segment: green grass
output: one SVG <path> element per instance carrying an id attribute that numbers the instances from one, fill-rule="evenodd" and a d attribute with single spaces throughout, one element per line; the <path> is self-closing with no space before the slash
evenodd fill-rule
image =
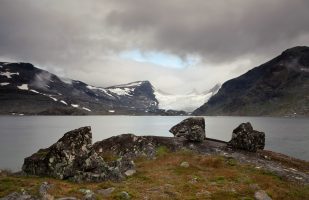
<path id="1" fill-rule="evenodd" d="M 309 186 L 300 185 L 293 183 L 281 178 L 275 174 L 262 170 L 257 169 L 253 166 L 241 164 L 234 160 L 218 156 L 208 156 L 198 155 L 188 151 L 183 151 L 172 153 L 165 147 L 159 147 L 156 160 L 142 159 L 136 160 L 136 165 L 137 173 L 122 182 L 113 182 L 109 181 L 98 183 L 79 184 L 66 181 L 57 180 L 50 178 L 24 177 L 1 173 L 0 176 L 0 198 L 12 192 L 19 191 L 23 188 L 31 194 L 37 195 L 38 189 L 42 182 L 46 181 L 51 183 L 55 186 L 50 192 L 54 197 L 75 196 L 82 199 L 83 194 L 78 190 L 82 188 L 94 191 L 111 187 L 115 187 L 115 191 L 108 198 L 98 195 L 97 199 L 122 199 L 118 194 L 122 191 L 128 192 L 132 199 L 143 199 L 146 197 L 149 199 L 248 199 L 246 200 L 254 199 L 254 193 L 256 190 L 250 185 L 258 185 L 260 189 L 264 190 L 274 199 L 294 199 L 299 200 L 308 199 L 309 193 Z M 180 167 L 180 165 L 184 161 L 189 163 L 189 168 Z"/>

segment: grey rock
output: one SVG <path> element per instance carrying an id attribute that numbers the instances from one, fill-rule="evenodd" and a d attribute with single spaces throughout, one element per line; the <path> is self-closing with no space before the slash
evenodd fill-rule
<path id="1" fill-rule="evenodd" d="M 131 170 L 127 170 L 125 173 L 126 176 L 131 176 L 135 174 L 136 172 L 136 170 L 134 169 L 129 169 Z"/>
<path id="2" fill-rule="evenodd" d="M 272 200 L 267 194 L 264 190 L 258 190 L 260 191 L 255 192 L 254 197 L 256 200 Z"/>
<path id="3" fill-rule="evenodd" d="M 239 125 L 236 129 L 234 129 L 232 134 L 232 138 L 229 142 L 229 146 L 235 149 L 241 149 L 253 152 L 255 152 L 259 149 L 264 149 L 265 143 L 265 133 L 254 130 L 253 130 L 252 126 L 248 121 L 247 123 L 243 123 Z"/>
<path id="4" fill-rule="evenodd" d="M 169 131 L 176 137 L 184 137 L 188 140 L 190 141 L 201 142 L 205 140 L 206 139 L 205 126 L 205 121 L 203 117 L 191 117 L 184 120 L 178 124 L 172 127 Z"/>
<path id="5" fill-rule="evenodd" d="M 131 198 L 129 194 L 125 191 L 121 191 L 123 192 L 120 192 L 118 196 L 120 198 L 118 199 L 125 200 L 130 200 Z"/>
<path id="6" fill-rule="evenodd" d="M 97 193 L 102 195 L 104 197 L 109 197 L 111 194 L 115 189 L 114 187 L 112 187 L 105 189 L 97 190 Z"/>
<path id="7" fill-rule="evenodd" d="M 78 129 L 67 132 L 63 137 L 50 147 L 46 149 L 42 149 L 28 158 L 25 158 L 22 169 L 25 174 L 41 176 L 48 176 L 60 179 L 68 179 L 77 182 L 98 182 L 106 180 L 120 180 L 123 176 L 121 173 L 122 171 L 118 169 L 121 163 L 121 168 L 127 167 L 127 163 L 121 162 L 111 167 L 95 152 L 92 146 L 92 135 L 90 127 L 83 127 Z"/>
<path id="8" fill-rule="evenodd" d="M 39 194 L 42 196 L 46 195 L 47 193 L 48 195 L 48 190 L 50 190 L 53 186 L 54 185 L 47 183 L 49 182 L 43 182 L 40 186 L 39 190 Z"/>
<path id="9" fill-rule="evenodd" d="M 38 199 L 34 197 L 25 193 L 22 193 L 14 192 L 2 198 L 0 198 L 0 200 L 36 200 Z"/>
<path id="10" fill-rule="evenodd" d="M 190 166 L 188 162 L 182 162 L 180 165 L 180 167 L 187 168 Z"/>
<path id="11" fill-rule="evenodd" d="M 62 198 L 58 198 L 55 200 L 79 200 L 75 197 L 63 197 Z"/>
<path id="12" fill-rule="evenodd" d="M 92 191 L 88 189 L 79 189 L 80 192 L 84 194 L 83 200 L 95 200 L 96 198 L 95 193 Z"/>

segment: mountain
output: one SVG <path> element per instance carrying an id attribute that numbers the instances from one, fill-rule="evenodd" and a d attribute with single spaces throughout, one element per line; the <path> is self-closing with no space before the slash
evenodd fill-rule
<path id="1" fill-rule="evenodd" d="M 218 84 L 209 90 L 202 93 L 198 93 L 195 89 L 191 93 L 182 95 L 178 95 L 168 94 L 159 90 L 155 90 L 155 96 L 159 103 L 159 108 L 167 110 L 171 109 L 178 110 L 182 110 L 187 112 L 191 112 L 199 106 L 208 101 L 208 99 L 218 92 L 219 88 L 220 88 L 220 84 Z"/>
<path id="2" fill-rule="evenodd" d="M 197 109 L 192 113 L 195 115 L 240 115 L 263 116 L 309 116 L 309 47 L 300 46 L 285 50 L 281 55 L 280 55 L 266 63 L 252 69 L 246 73 L 238 77 L 224 83 L 216 95 L 210 98 L 209 101 Z"/>
<path id="3" fill-rule="evenodd" d="M 158 112 L 163 113 L 158 108 L 158 102 L 154 94 L 153 86 L 147 81 L 140 81 L 122 85 L 114 86 L 106 88 L 92 86 L 80 81 L 72 80 L 64 80 L 49 72 L 35 67 L 31 64 L 27 63 L 6 63 L 0 62 L 0 114 L 53 114 L 51 115 L 64 114 L 70 115 L 79 114 L 143 114 L 148 113 L 155 114 Z"/>

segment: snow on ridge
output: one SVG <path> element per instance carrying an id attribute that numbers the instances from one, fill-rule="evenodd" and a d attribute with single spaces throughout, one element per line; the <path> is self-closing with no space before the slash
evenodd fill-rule
<path id="1" fill-rule="evenodd" d="M 16 86 L 19 88 L 17 89 L 24 90 L 29 90 L 28 84 L 22 84 L 21 86 Z"/>
<path id="2" fill-rule="evenodd" d="M 113 95 L 109 94 L 109 93 L 108 89 L 106 89 L 102 88 L 89 85 L 86 86 L 86 87 L 91 90 L 98 90 L 104 93 L 109 96 L 113 97 Z"/>
<path id="3" fill-rule="evenodd" d="M 0 72 L 1 77 L 2 76 L 5 76 L 10 79 L 12 78 L 12 75 L 19 75 L 19 72 L 14 73 L 7 71 L 5 72 Z"/>
<path id="4" fill-rule="evenodd" d="M 126 84 L 120 85 L 118 86 L 121 87 L 138 87 L 139 86 L 144 82 L 140 81 L 138 82 L 134 82 Z"/>
<path id="5" fill-rule="evenodd" d="M 39 94 L 41 93 L 35 90 L 31 89 L 30 91 L 35 93 Z"/>
<path id="6" fill-rule="evenodd" d="M 92 111 L 88 108 L 84 107 L 81 108 L 89 112 L 90 112 Z"/>
<path id="7" fill-rule="evenodd" d="M 4 83 L 0 83 L 1 86 L 5 86 L 11 84 L 7 82 L 2 82 Z"/>
<path id="8" fill-rule="evenodd" d="M 135 90 L 135 88 L 110 88 L 107 90 L 117 95 L 124 95 L 131 96 L 133 95 L 129 94 Z"/>
<path id="9" fill-rule="evenodd" d="M 63 100 L 60 101 L 60 102 L 66 105 L 69 105 Z"/>
<path id="10" fill-rule="evenodd" d="M 58 101 L 58 99 L 56 99 L 56 98 L 51 96 L 50 94 L 48 97 L 55 101 Z"/>
<path id="11" fill-rule="evenodd" d="M 75 108 L 79 107 L 79 105 L 77 104 L 71 104 L 71 106 Z"/>

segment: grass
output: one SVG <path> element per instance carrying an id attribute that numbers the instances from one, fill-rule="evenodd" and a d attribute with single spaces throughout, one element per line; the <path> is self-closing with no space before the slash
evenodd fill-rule
<path id="1" fill-rule="evenodd" d="M 57 180 L 49 178 L 25 177 L 15 176 L 8 174 L 0 174 L 0 198 L 12 192 L 23 189 L 36 196 L 41 183 L 45 181 L 52 183 L 55 187 L 49 192 L 56 197 L 75 196 L 82 199 L 83 194 L 78 190 L 82 188 L 94 191 L 111 187 L 116 187 L 115 191 L 107 199 L 121 199 L 119 195 L 121 191 L 126 191 L 134 199 L 165 199 L 248 199 L 246 200 L 254 199 L 254 193 L 257 189 L 252 186 L 257 184 L 259 188 L 266 191 L 273 199 L 308 199 L 309 195 L 309 186 L 298 185 L 283 179 L 272 173 L 254 168 L 254 166 L 238 164 L 237 161 L 218 156 L 208 156 L 198 155 L 188 151 L 172 153 L 168 151 L 165 147 L 159 147 L 156 160 L 138 159 L 136 162 L 137 173 L 122 182 L 114 182 L 108 181 L 100 183 L 78 184 L 66 181 Z M 181 167 L 179 164 L 185 161 L 189 163 L 189 168 Z M 107 198 L 97 195 L 98 200 Z"/>

